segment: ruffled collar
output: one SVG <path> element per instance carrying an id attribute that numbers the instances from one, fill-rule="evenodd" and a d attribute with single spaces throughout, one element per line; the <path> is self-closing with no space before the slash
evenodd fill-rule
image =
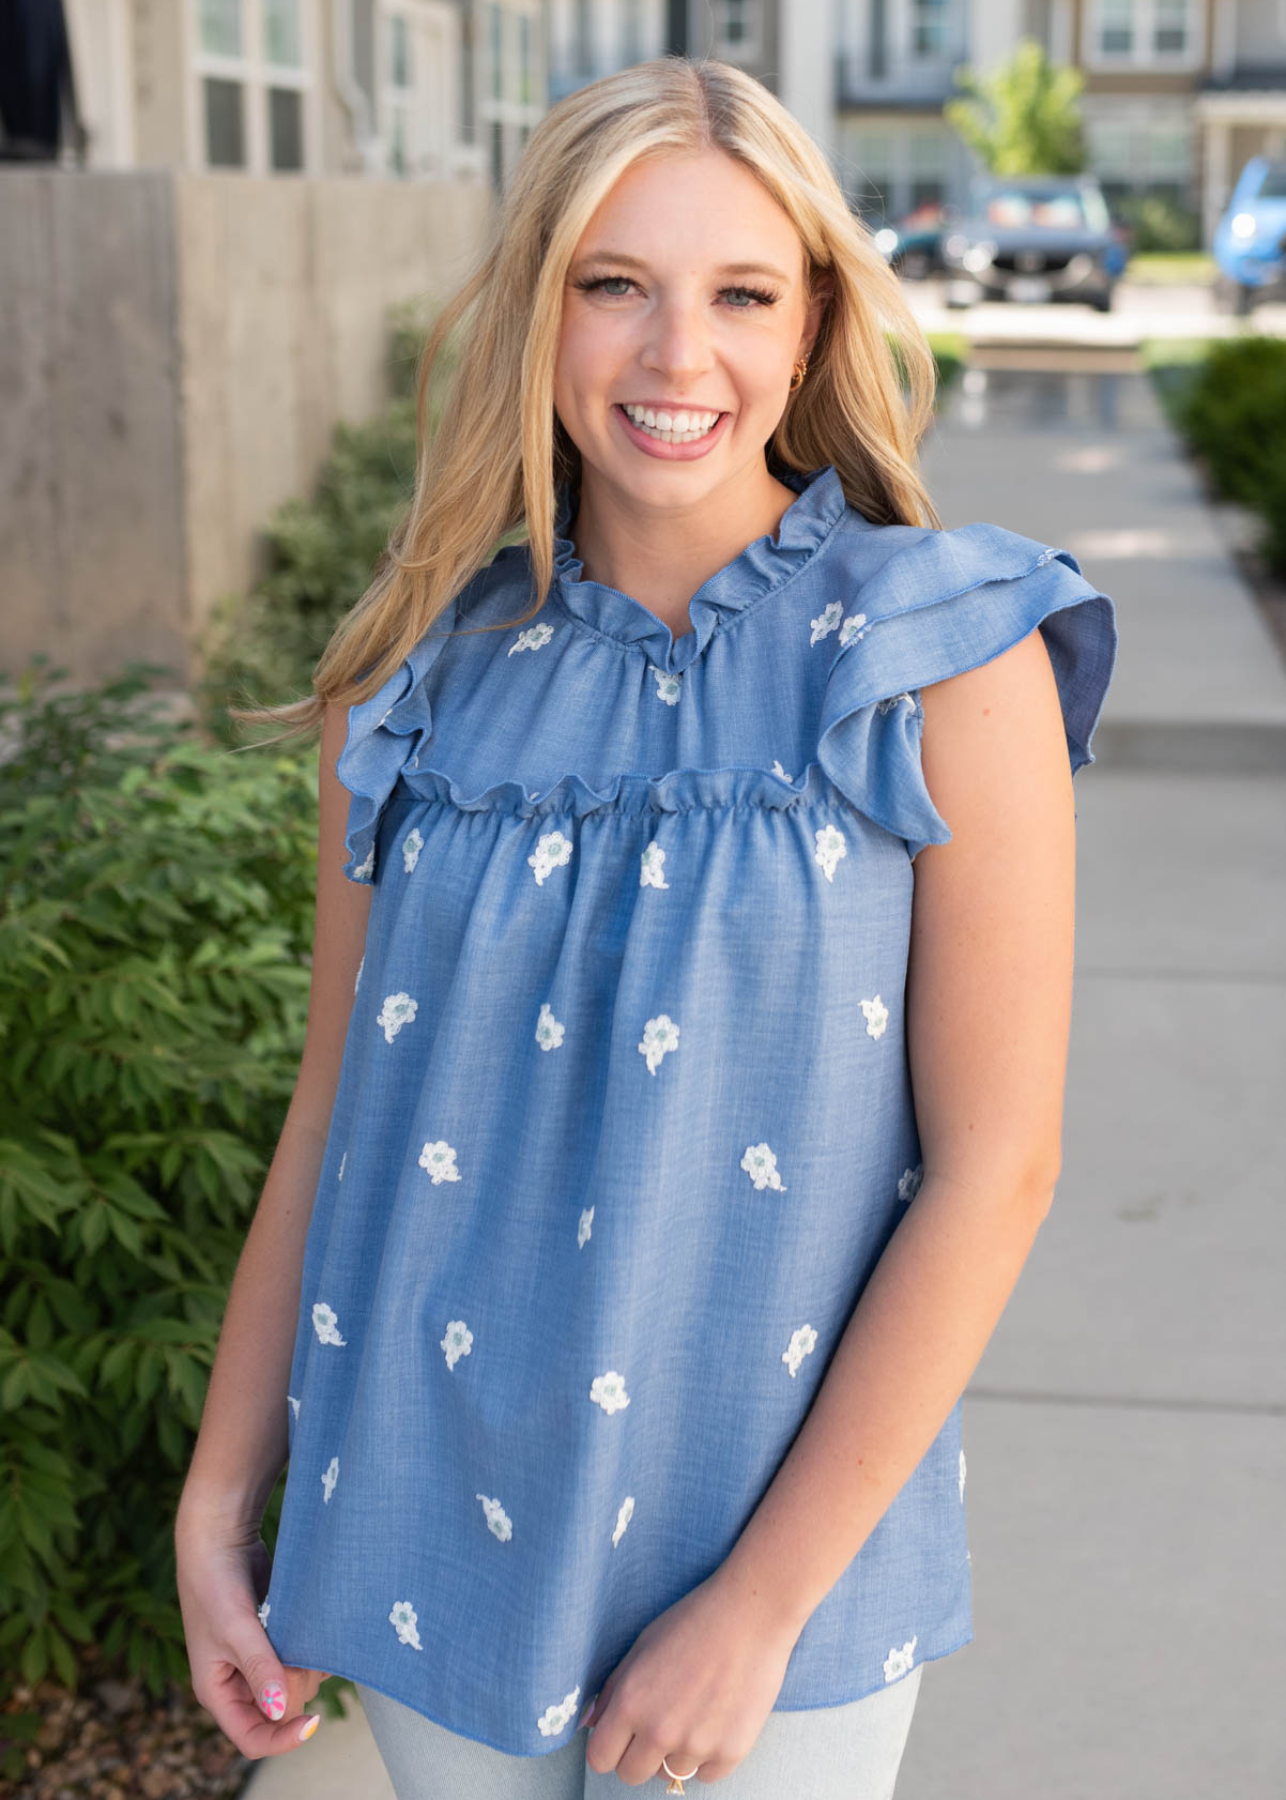
<path id="1" fill-rule="evenodd" d="M 568 534 L 578 510 L 579 494 L 564 483 L 558 488 L 554 530 L 555 592 L 568 612 L 600 633 L 644 650 L 656 666 L 668 671 L 681 670 L 702 652 L 725 616 L 741 611 L 783 583 L 816 553 L 831 534 L 845 511 L 846 501 L 838 471 L 830 464 L 807 473 L 778 468 L 777 477 L 799 494 L 779 520 L 777 539 L 766 533 L 703 583 L 688 605 L 692 629 L 675 638 L 669 627 L 641 602 L 619 590 L 581 577 L 583 565 Z"/>

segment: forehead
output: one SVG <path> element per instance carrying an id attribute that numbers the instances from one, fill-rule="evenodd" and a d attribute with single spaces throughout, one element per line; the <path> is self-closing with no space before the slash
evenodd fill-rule
<path id="1" fill-rule="evenodd" d="M 657 259 L 672 257 L 712 264 L 768 260 L 787 270 L 800 268 L 804 249 L 790 218 L 751 170 L 719 150 L 698 153 L 662 153 L 642 158 L 625 171 L 595 210 L 576 247 L 577 257 L 605 249 Z"/>

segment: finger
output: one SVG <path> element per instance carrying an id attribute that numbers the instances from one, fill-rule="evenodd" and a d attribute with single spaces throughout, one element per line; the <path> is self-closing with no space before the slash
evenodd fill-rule
<path id="1" fill-rule="evenodd" d="M 234 1665 L 224 1664 L 222 1674 L 204 1703 L 224 1732 L 243 1755 L 255 1759 L 283 1754 L 298 1747 L 317 1731 L 322 1715 L 315 1713 L 305 1717 L 299 1707 L 276 1721 L 271 1721 L 254 1696 L 246 1677 Z M 270 1679 L 259 1683 L 260 1687 L 273 1685 Z"/>

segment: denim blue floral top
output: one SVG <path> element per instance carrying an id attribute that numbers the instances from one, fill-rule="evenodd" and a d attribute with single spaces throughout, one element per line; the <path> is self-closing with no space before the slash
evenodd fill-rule
<path id="1" fill-rule="evenodd" d="M 1066 552 L 986 522 L 949 530 L 872 523 L 851 505 L 833 466 L 783 477 L 798 494 L 778 524 L 702 585 L 677 638 L 642 602 L 583 576 L 569 537 L 577 496 L 559 492 L 555 585 L 532 623 L 479 633 L 530 608 L 529 548 L 506 547 L 464 589 L 381 691 L 353 709 L 337 774 L 351 792 L 346 875 L 374 885 L 368 932 L 307 1244 L 288 1400 L 290 1461 L 270 1588 L 259 1615 L 283 1660 L 364 1681 L 456 1732 L 514 1754 L 543 1755 L 567 1743 L 583 1707 L 645 1626 L 726 1558 L 792 1443 L 876 1263 L 923 1176 L 903 1026 L 914 856 L 951 838 L 920 774 L 921 687 L 987 662 L 1039 626 L 1053 662 L 1073 772 L 1084 764 L 1116 658 L 1115 610 Z M 792 1710 L 852 1702 L 973 1639 L 960 1401 L 851 1565 L 806 1621 L 776 1704 Z"/>

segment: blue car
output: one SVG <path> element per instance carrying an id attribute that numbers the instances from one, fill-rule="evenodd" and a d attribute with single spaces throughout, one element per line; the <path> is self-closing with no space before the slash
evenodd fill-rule
<path id="1" fill-rule="evenodd" d="M 1286 297 L 1286 162 L 1257 155 L 1245 163 L 1226 209 L 1215 230 L 1212 248 L 1218 269 L 1220 297 L 1239 314 L 1248 313 L 1256 299 Z"/>

